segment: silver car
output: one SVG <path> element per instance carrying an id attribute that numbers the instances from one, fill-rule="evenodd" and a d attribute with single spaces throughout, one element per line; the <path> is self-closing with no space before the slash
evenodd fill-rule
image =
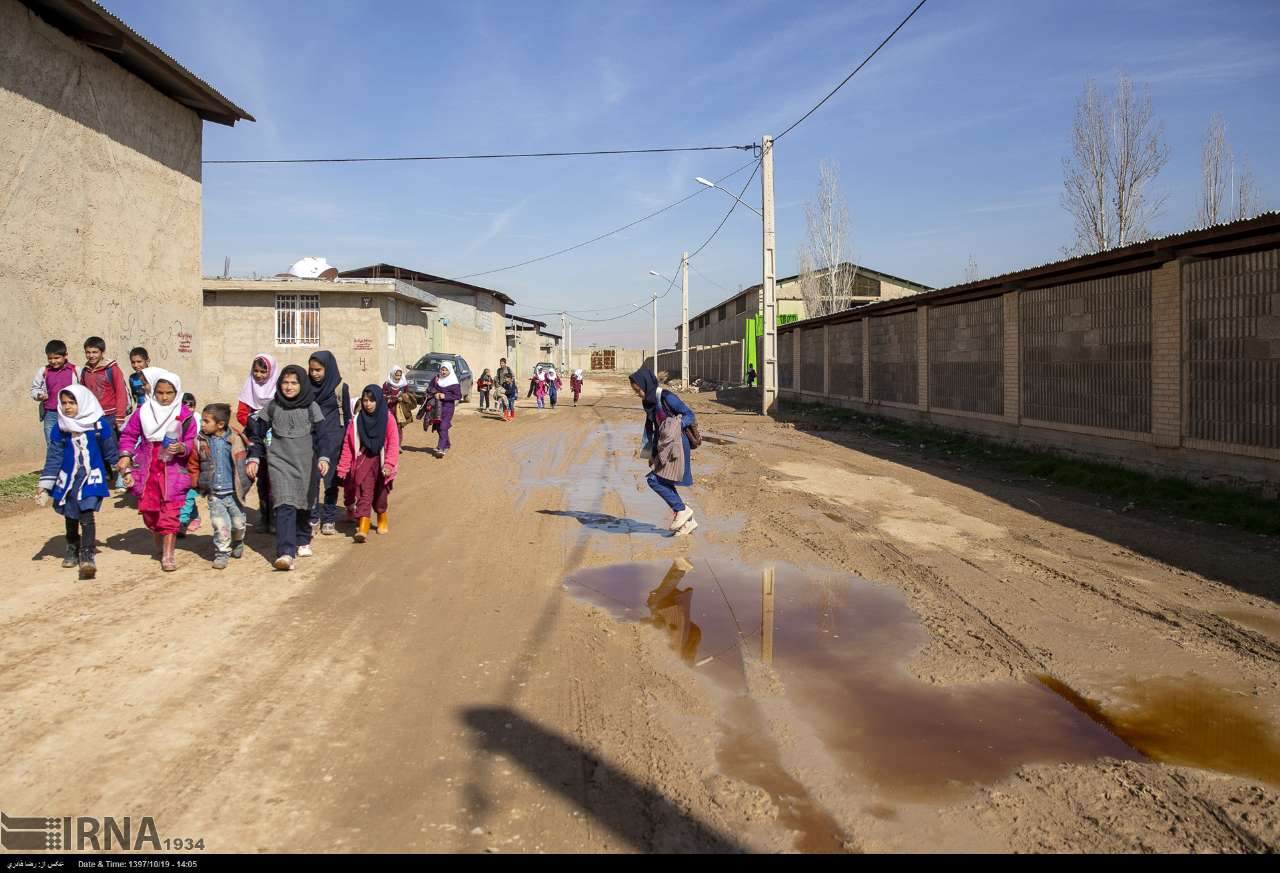
<path id="1" fill-rule="evenodd" d="M 463 402 L 467 402 L 474 383 L 474 375 L 464 358 L 460 355 L 445 353 L 428 353 L 410 368 L 406 374 L 410 392 L 420 400 L 424 397 L 426 390 L 432 379 L 437 376 L 441 364 L 447 364 L 458 378 Z"/>

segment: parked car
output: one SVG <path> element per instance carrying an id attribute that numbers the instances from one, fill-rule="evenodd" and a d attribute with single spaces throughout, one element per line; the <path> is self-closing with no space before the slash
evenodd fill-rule
<path id="1" fill-rule="evenodd" d="M 410 391 L 419 401 L 423 398 L 430 382 L 437 375 L 441 364 L 448 364 L 458 379 L 463 402 L 467 402 L 474 383 L 474 374 L 464 358 L 460 355 L 445 353 L 428 353 L 410 368 L 406 374 Z"/>
<path id="2" fill-rule="evenodd" d="M 534 371 L 535 375 L 548 371 L 555 370 L 555 365 L 551 362 L 540 362 L 535 364 Z"/>

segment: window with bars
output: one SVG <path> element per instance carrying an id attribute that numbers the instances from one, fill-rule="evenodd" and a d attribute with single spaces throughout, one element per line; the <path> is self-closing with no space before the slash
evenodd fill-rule
<path id="1" fill-rule="evenodd" d="M 276 344 L 288 346 L 319 346 L 319 295 L 309 294 L 277 294 L 275 307 L 276 317 Z"/>

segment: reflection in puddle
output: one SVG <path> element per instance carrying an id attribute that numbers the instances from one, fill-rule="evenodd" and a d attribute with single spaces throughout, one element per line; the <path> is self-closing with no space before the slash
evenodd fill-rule
<path id="1" fill-rule="evenodd" d="M 1174 678 L 1170 677 L 1128 682 L 1114 689 L 1118 703 L 1105 709 L 1049 675 L 1039 679 L 1086 715 L 1152 759 L 1166 763 L 1192 766 L 1261 779 L 1280 786 L 1280 743 L 1272 726 L 1251 706 L 1249 697 L 1229 692 L 1198 677 Z"/>
<path id="2" fill-rule="evenodd" d="M 1039 762 L 1082 762 L 1104 757 L 1141 759 L 1137 752 L 1052 690 L 1037 682 L 1003 682 L 948 688 L 931 686 L 908 675 L 903 666 L 928 638 L 899 592 L 841 573 L 809 573 L 783 563 L 762 572 L 729 561 L 699 560 L 687 567 L 666 562 L 635 563 L 584 570 L 568 579 L 569 590 L 627 621 L 661 621 L 672 633 L 683 660 L 738 695 L 748 691 L 742 656 L 746 650 L 772 666 L 793 711 L 818 736 L 829 755 L 887 795 L 908 799 L 936 798 L 971 785 L 996 781 L 1024 764 Z"/>

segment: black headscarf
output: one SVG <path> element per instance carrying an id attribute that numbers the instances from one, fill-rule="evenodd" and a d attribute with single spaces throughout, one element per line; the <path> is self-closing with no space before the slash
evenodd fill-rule
<path id="1" fill-rule="evenodd" d="M 315 400 L 314 391 L 306 370 L 298 365 L 288 365 L 281 370 L 276 382 L 276 393 L 273 402 L 281 409 L 290 410 L 309 407 Z M 297 378 L 299 385 L 299 392 L 292 400 L 284 394 L 280 387 L 284 377 L 289 374 L 293 374 Z"/>
<path id="2" fill-rule="evenodd" d="M 643 389 L 644 393 L 643 404 L 646 414 L 650 419 L 655 417 L 659 402 L 658 391 L 659 384 L 656 376 L 651 369 L 646 367 L 638 370 L 629 377 L 631 383 Z"/>
<path id="3" fill-rule="evenodd" d="M 339 400 L 335 391 L 342 381 L 337 361 L 333 354 L 327 350 L 321 350 L 311 355 L 309 360 L 315 360 L 322 364 L 326 370 L 321 383 L 310 382 L 315 392 L 315 400 L 327 418 L 333 414 L 339 412 Z"/>
<path id="4" fill-rule="evenodd" d="M 370 384 L 363 389 L 356 419 L 357 434 L 362 448 L 374 456 L 380 454 L 385 444 L 388 415 L 388 409 L 382 389 L 378 386 Z M 372 414 L 365 411 L 363 400 L 365 395 L 372 395 L 376 401 L 376 409 Z"/>

